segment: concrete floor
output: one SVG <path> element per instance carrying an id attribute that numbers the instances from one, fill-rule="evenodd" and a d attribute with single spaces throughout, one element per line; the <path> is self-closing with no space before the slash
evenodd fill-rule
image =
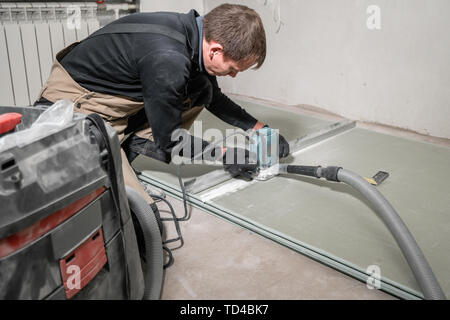
<path id="1" fill-rule="evenodd" d="M 183 247 L 173 251 L 175 262 L 165 273 L 162 296 L 163 300 L 180 299 L 336 299 L 396 299 L 380 290 L 369 290 L 365 284 L 280 245 L 259 235 L 195 208 L 191 208 L 191 219 L 180 224 L 185 243 Z M 179 217 L 184 211 L 181 201 L 168 197 Z M 173 226 L 169 223 L 165 222 L 169 237 L 173 234 Z M 167 215 L 164 204 L 158 203 L 163 216 Z"/>

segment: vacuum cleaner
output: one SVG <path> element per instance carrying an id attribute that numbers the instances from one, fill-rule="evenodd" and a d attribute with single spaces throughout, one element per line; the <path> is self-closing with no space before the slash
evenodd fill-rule
<path id="1" fill-rule="evenodd" d="M 158 223 L 152 209 L 136 191 L 124 186 L 120 164 L 120 147 L 116 132 L 96 114 L 88 116 L 77 113 L 72 116 L 73 104 L 69 101 L 60 100 L 51 107 L 0 107 L 0 299 L 13 300 L 74 300 L 160 299 L 163 276 L 163 245 Z M 136 232 L 138 225 L 143 232 L 144 252 L 140 252 Z M 143 254 L 147 258 L 146 263 L 142 263 Z M 67 119 L 62 124 L 60 118 Z"/>

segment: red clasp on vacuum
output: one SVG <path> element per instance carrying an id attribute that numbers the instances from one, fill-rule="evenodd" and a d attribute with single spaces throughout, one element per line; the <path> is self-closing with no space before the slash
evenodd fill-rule
<path id="1" fill-rule="evenodd" d="M 15 113 L 11 112 L 13 113 L 8 113 L 0 115 L 0 134 L 2 134 L 10 131 L 14 129 L 18 123 L 19 124 L 21 121 L 22 115 L 18 113 Z"/>

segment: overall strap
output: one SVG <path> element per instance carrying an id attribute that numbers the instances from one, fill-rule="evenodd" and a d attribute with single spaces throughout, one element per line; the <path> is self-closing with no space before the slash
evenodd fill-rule
<path id="1" fill-rule="evenodd" d="M 185 35 L 172 28 L 163 25 L 155 24 L 127 23 L 115 23 L 113 24 L 109 24 L 93 33 L 87 39 L 100 35 L 106 34 L 117 33 L 151 33 L 160 34 L 168 37 L 180 42 L 184 45 L 186 45 L 186 39 Z"/>

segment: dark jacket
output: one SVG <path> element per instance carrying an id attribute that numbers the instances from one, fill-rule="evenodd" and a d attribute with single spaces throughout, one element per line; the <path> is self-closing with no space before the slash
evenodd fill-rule
<path id="1" fill-rule="evenodd" d="M 75 81 L 88 90 L 107 94 L 124 96 L 144 103 L 145 113 L 150 124 L 157 147 L 169 155 L 175 143 L 170 141 L 172 131 L 181 127 L 181 115 L 183 110 L 195 106 L 205 104 L 207 109 L 225 122 L 246 130 L 253 127 L 257 120 L 223 94 L 218 86 L 216 77 L 200 71 L 199 60 L 199 35 L 196 19 L 198 14 L 194 9 L 186 14 L 164 12 L 152 13 L 137 13 L 119 19 L 111 23 L 155 24 L 164 25 L 176 30 L 186 36 L 186 45 L 167 36 L 153 33 L 121 33 L 105 34 L 84 40 L 62 59 L 61 63 Z M 191 103 L 183 103 L 188 97 Z"/>

